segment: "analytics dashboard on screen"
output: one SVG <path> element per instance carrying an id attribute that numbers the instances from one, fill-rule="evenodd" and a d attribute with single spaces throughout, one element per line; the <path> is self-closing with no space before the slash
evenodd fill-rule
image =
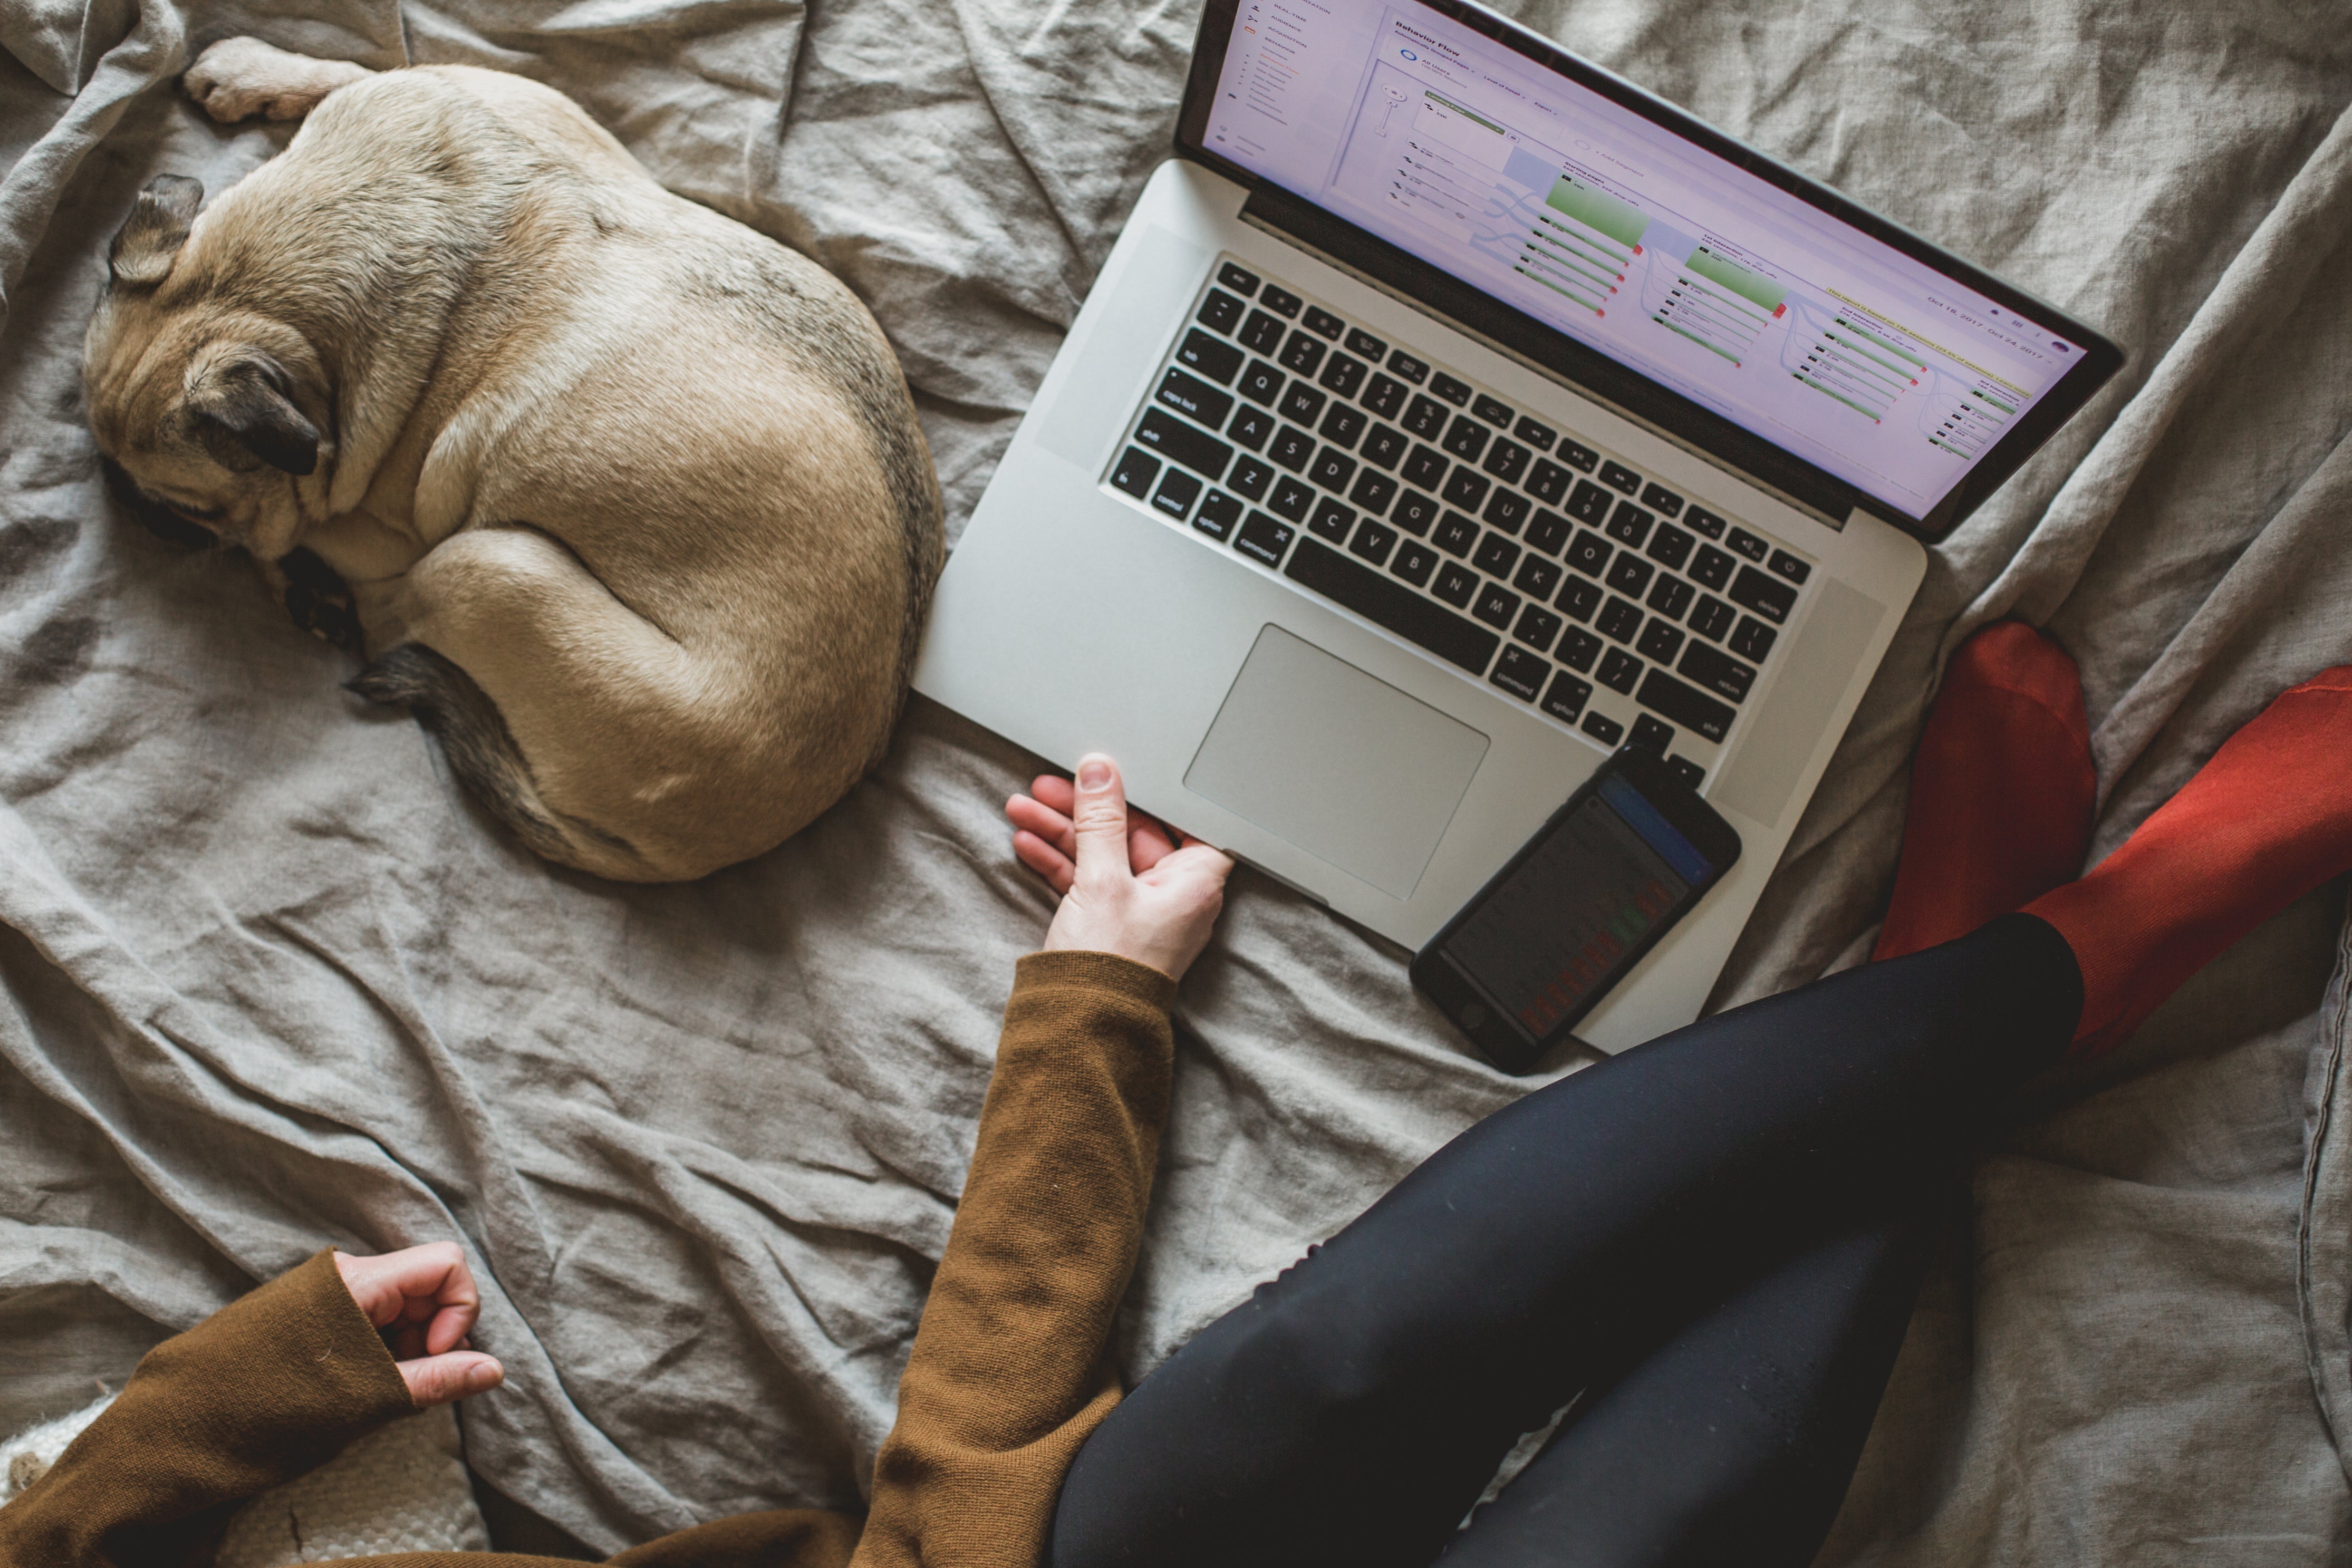
<path id="1" fill-rule="evenodd" d="M 1906 513 L 1926 516 L 2021 416 L 2059 382 L 2081 350 L 1920 262 L 1602 96 L 1411 0 L 1241 0 L 1206 134 L 1209 149 L 1615 359 Z"/>

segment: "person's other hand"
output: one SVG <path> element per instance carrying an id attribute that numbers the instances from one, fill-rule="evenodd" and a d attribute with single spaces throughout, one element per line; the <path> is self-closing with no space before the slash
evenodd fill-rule
<path id="1" fill-rule="evenodd" d="M 1063 897 L 1042 946 L 1114 953 L 1180 978 L 1205 946 L 1222 906 L 1223 888 L 1234 863 L 1225 854 L 1187 835 L 1176 835 L 1139 812 L 1130 819 L 1117 767 L 1108 756 L 1090 754 L 1080 761 L 1076 781 L 1046 775 L 1034 780 L 1029 795 L 1013 795 L 1006 804 L 1017 859 L 1045 878 Z"/>
<path id="2" fill-rule="evenodd" d="M 503 1366 L 491 1356 L 469 1349 L 467 1337 L 479 1314 L 479 1297 L 462 1251 L 455 1243 L 439 1242 L 374 1257 L 357 1257 L 338 1251 L 334 1259 L 346 1288 L 373 1324 L 389 1336 L 392 1352 L 415 1404 L 420 1407 L 447 1403 L 492 1389 L 503 1382 Z"/>

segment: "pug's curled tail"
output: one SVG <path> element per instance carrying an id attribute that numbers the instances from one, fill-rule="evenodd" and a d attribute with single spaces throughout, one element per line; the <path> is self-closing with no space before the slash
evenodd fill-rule
<path id="1" fill-rule="evenodd" d="M 420 725 L 438 741 L 452 768 L 482 804 L 516 833 L 529 849 L 544 858 L 619 880 L 645 880 L 647 863 L 627 841 L 551 808 L 541 797 L 532 772 L 497 706 L 467 673 L 439 652 L 411 642 L 392 648 L 347 685 L 347 689 L 377 703 L 405 706 Z"/>

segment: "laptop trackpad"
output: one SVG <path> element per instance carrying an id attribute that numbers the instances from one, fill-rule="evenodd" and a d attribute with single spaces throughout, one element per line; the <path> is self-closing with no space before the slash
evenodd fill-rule
<path id="1" fill-rule="evenodd" d="M 1489 745 L 1486 736 L 1276 625 L 1263 628 L 1185 776 L 1186 788 L 1400 900 L 1411 896 Z"/>

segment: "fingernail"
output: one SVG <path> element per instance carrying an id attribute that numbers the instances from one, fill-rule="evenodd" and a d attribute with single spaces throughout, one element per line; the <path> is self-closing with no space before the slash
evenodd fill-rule
<path id="1" fill-rule="evenodd" d="M 477 1364 L 467 1375 L 467 1381 L 469 1393 L 480 1393 L 491 1388 L 499 1380 L 498 1369 L 488 1364 Z"/>
<path id="2" fill-rule="evenodd" d="M 1107 788 L 1111 781 L 1112 768 L 1108 759 L 1097 758 L 1089 758 L 1082 761 L 1077 773 L 1078 787 L 1091 790 Z"/>

